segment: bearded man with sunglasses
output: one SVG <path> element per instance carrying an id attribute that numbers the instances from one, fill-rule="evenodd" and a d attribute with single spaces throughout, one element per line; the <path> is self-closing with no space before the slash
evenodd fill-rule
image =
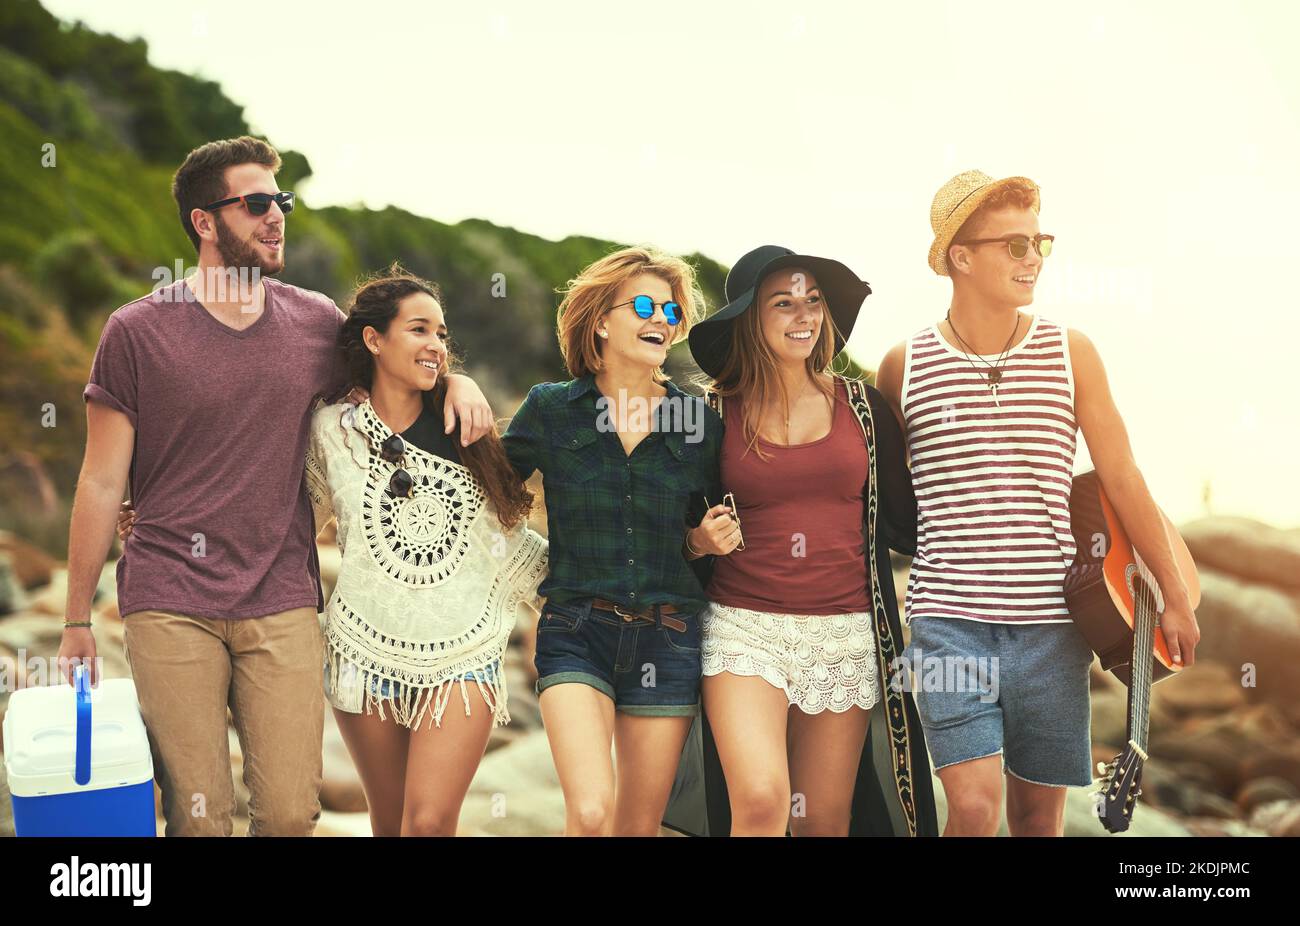
<path id="1" fill-rule="evenodd" d="M 948 800 L 946 835 L 994 835 L 1001 820 L 1004 776 L 1008 827 L 1012 835 L 1062 835 L 1066 787 L 1091 784 L 1089 673 L 1094 653 L 1072 622 L 1064 600 L 1064 576 L 1077 551 L 1070 524 L 1070 495 L 1077 431 L 1081 429 L 1107 496 L 1163 591 L 1166 607 L 1161 623 L 1174 660 L 1190 666 L 1200 633 L 1159 513 L 1138 469 L 1096 349 L 1082 333 L 1019 310 L 1030 303 L 1054 239 L 1039 230 L 1040 188 L 1023 176 L 997 180 L 979 171 L 966 171 L 943 185 L 932 203 L 930 269 L 952 280 L 952 301 L 945 319 L 889 350 L 876 377 L 906 434 L 918 508 L 917 549 L 908 583 L 906 611 L 912 635 L 907 660 L 916 667 L 940 664 L 958 671 L 917 675 L 915 696 L 934 764 Z"/>
<path id="2" fill-rule="evenodd" d="M 266 142 L 247 136 L 208 143 L 190 153 L 176 173 L 172 189 L 183 228 L 198 252 L 198 266 L 191 275 L 114 311 L 104 326 L 86 390 L 87 443 L 70 525 L 68 597 L 60 661 L 65 679 L 73 665 L 87 661 L 93 674 L 96 648 L 90 620 L 92 597 L 111 543 L 127 479 L 136 519 L 117 566 L 118 602 L 125 626 L 125 644 L 150 742 L 168 835 L 231 835 L 234 804 L 226 711 L 240 740 L 252 835 L 310 835 L 320 815 L 323 644 L 316 612 L 323 610 L 311 501 L 305 487 L 304 465 L 313 408 L 320 397 L 335 401 L 345 379 L 337 334 L 346 317 L 328 297 L 272 279 L 284 268 L 285 223 L 295 204 L 294 194 L 277 189 L 278 153 Z M 446 430 L 459 421 L 463 445 L 491 430 L 492 412 L 474 382 L 456 375 L 447 382 Z"/>

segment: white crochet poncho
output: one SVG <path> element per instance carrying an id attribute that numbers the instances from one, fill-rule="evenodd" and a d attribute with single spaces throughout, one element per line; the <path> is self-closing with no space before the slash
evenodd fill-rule
<path id="1" fill-rule="evenodd" d="M 319 532 L 335 515 L 342 561 L 337 582 L 325 609 L 325 638 L 332 679 L 341 708 L 354 712 L 390 709 L 396 721 L 414 729 L 428 717 L 439 725 L 454 685 L 459 682 L 467 713 L 470 707 L 463 677 L 471 673 L 499 725 L 509 722 L 504 671 L 489 675 L 485 670 L 502 657 L 517 616 L 542 607 L 536 591 L 547 570 L 547 540 L 521 523 L 506 532 L 470 469 L 406 443 L 404 467 L 415 482 L 410 498 L 391 498 L 386 489 L 396 465 L 382 460 L 377 450 L 392 433 L 366 401 L 355 407 L 345 402 L 320 407 L 313 415 L 305 474 Z M 381 698 L 375 693 L 385 679 L 400 686 L 395 697 Z"/>

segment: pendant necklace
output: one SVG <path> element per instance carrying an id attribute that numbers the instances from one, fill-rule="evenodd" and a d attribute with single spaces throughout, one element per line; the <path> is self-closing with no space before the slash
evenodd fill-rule
<path id="1" fill-rule="evenodd" d="M 990 388 L 996 407 L 1000 407 L 1000 401 L 998 395 L 998 386 L 1002 379 L 1002 368 L 1019 328 L 1019 317 L 1017 313 L 1016 324 L 996 362 L 991 364 L 980 355 L 974 352 L 956 329 L 951 320 L 951 308 L 945 317 L 951 329 L 961 344 L 968 360 L 978 373 L 984 375 Z M 972 357 L 978 360 L 990 369 L 984 374 L 975 363 Z"/>

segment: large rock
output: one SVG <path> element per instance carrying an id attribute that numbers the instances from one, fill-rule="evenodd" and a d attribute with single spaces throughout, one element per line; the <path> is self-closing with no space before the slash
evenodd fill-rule
<path id="1" fill-rule="evenodd" d="M 28 606 L 29 610 L 38 613 L 62 617 L 66 611 L 67 587 L 67 570 L 63 568 L 57 568 L 53 572 L 50 582 L 32 593 Z"/>
<path id="2" fill-rule="evenodd" d="M 1259 695 L 1279 704 L 1294 704 L 1300 697 L 1300 606 L 1296 598 L 1268 586 L 1248 584 L 1218 572 L 1201 570 L 1202 597 L 1197 616 L 1202 635 L 1195 658 L 1221 662 L 1232 672 L 1243 673 L 1253 666 L 1253 680 Z"/>
<path id="3" fill-rule="evenodd" d="M 1111 747 L 1112 754 L 1128 740 L 1127 728 L 1128 704 L 1127 690 L 1121 685 L 1117 687 L 1091 691 L 1090 696 L 1092 721 L 1091 726 L 1093 742 Z M 1164 705 L 1152 700 L 1149 716 L 1149 730 L 1154 732 L 1157 728 L 1168 727 L 1173 724 L 1173 719 Z"/>
<path id="4" fill-rule="evenodd" d="M 118 617 L 117 600 L 117 560 L 110 560 L 103 565 L 92 600 L 93 607 L 97 612 L 111 613 L 114 617 Z"/>
<path id="5" fill-rule="evenodd" d="M 1205 769 L 1197 764 L 1173 762 L 1153 756 L 1143 767 L 1141 786 L 1143 804 L 1153 806 L 1179 817 L 1193 814 L 1198 807 L 1204 804 L 1203 795 L 1212 793 L 1215 782 Z"/>
<path id="6" fill-rule="evenodd" d="M 1277 778 L 1284 780 L 1300 791 L 1300 744 L 1292 736 L 1288 741 L 1277 744 L 1278 748 L 1250 754 L 1243 757 L 1240 766 L 1240 775 L 1243 780 Z"/>
<path id="7" fill-rule="evenodd" d="M 49 583 L 54 569 L 59 565 L 59 561 L 44 551 L 7 531 L 0 531 L 0 552 L 6 553 L 17 578 L 24 589 L 30 590 L 38 588 Z"/>
<path id="8" fill-rule="evenodd" d="M 1243 821 L 1212 817 L 1190 817 L 1183 820 L 1182 825 L 1186 827 L 1190 835 L 1200 837 L 1259 837 L 1268 835 L 1265 831 L 1253 828 Z"/>
<path id="9" fill-rule="evenodd" d="M 68 571 L 60 566 L 54 570 L 49 583 L 30 594 L 27 610 L 62 618 L 66 614 L 68 590 Z M 116 560 L 104 563 L 91 599 L 93 616 L 116 620 L 120 618 L 117 601 Z"/>
<path id="10" fill-rule="evenodd" d="M 1248 581 L 1259 582 L 1300 592 L 1300 537 L 1295 532 L 1282 530 L 1252 519 L 1240 517 L 1213 517 L 1198 520 L 1182 526 L 1179 531 L 1198 565 Z"/>
<path id="11" fill-rule="evenodd" d="M 1260 807 L 1251 815 L 1250 826 L 1265 831 L 1269 836 L 1300 837 L 1300 801 L 1292 800 L 1271 802 Z"/>
<path id="12" fill-rule="evenodd" d="M 231 759 L 231 772 L 235 805 L 233 813 L 235 824 L 234 835 L 242 835 L 247 832 L 250 797 L 250 792 L 243 780 L 244 760 L 237 733 L 232 724 L 228 726 L 227 732 Z"/>
<path id="13" fill-rule="evenodd" d="M 27 595 L 15 569 L 10 555 L 4 551 L 0 549 L 0 615 L 12 613 L 23 609 L 27 604 Z"/>
<path id="14" fill-rule="evenodd" d="M 1277 801 L 1292 801 L 1300 799 L 1300 791 L 1290 782 L 1282 778 L 1271 776 L 1258 778 L 1248 781 L 1238 792 L 1236 802 L 1242 814 L 1248 816 L 1258 807 Z"/>
<path id="15" fill-rule="evenodd" d="M 1247 698 L 1240 673 L 1235 673 L 1221 664 L 1198 660 L 1194 664 L 1154 685 L 1152 689 L 1152 713 L 1158 710 L 1178 718 L 1193 714 L 1222 713 L 1245 706 Z"/>
<path id="16" fill-rule="evenodd" d="M 332 711 L 326 707 L 323 737 L 323 777 L 320 798 L 322 806 L 326 810 L 344 813 L 366 813 L 368 818 L 368 803 L 354 763 L 343 739 Z"/>
<path id="17" fill-rule="evenodd" d="M 313 835 L 320 837 L 367 837 L 373 835 L 368 812 L 356 812 L 346 813 L 323 810 Z"/>
<path id="18" fill-rule="evenodd" d="M 565 822 L 564 801 L 544 729 L 535 729 L 508 746 L 489 752 L 480 765 L 462 810 L 458 835 L 556 835 L 563 832 Z"/>
<path id="19" fill-rule="evenodd" d="M 1243 758 L 1283 753 L 1295 734 L 1282 713 L 1274 705 L 1263 704 L 1229 714 L 1194 718 L 1177 727 L 1152 727 L 1149 752 L 1163 761 L 1187 763 L 1201 767 L 1210 777 L 1215 792 L 1220 795 L 1234 795 L 1244 782 L 1242 764 Z"/>
<path id="20" fill-rule="evenodd" d="M 37 656 L 44 657 L 57 655 L 62 638 L 62 621 L 47 614 L 26 612 L 0 618 L 0 644 L 8 647 L 16 652 L 25 650 L 27 657 Z"/>
<path id="21" fill-rule="evenodd" d="M 536 671 L 532 661 L 519 647 L 513 646 L 507 648 L 504 661 L 508 692 L 508 706 L 511 718 L 510 727 L 521 730 L 532 730 L 541 728 L 541 714 L 535 689 Z"/>

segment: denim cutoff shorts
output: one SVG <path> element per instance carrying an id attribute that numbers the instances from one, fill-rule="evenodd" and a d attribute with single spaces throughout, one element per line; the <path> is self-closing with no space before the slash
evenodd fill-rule
<path id="1" fill-rule="evenodd" d="M 401 683 L 394 682 L 388 679 L 372 678 L 370 686 L 372 696 L 378 699 L 400 698 L 404 688 Z M 342 710 L 346 710 L 333 683 L 328 658 L 324 666 L 324 688 L 325 694 L 331 705 Z M 483 670 L 484 679 L 489 684 L 494 683 L 503 666 L 499 659 L 486 666 Z M 462 679 L 466 681 L 474 681 L 476 677 L 472 671 L 452 680 Z"/>
<path id="2" fill-rule="evenodd" d="M 1023 624 L 999 623 L 938 616 L 919 616 L 911 622 L 911 639 L 905 655 L 913 674 L 911 684 L 935 770 L 961 762 L 1002 753 L 1004 772 L 1031 783 L 1054 786 L 1089 786 L 1092 781 L 1089 674 L 1094 653 L 1072 622 Z"/>
<path id="3" fill-rule="evenodd" d="M 698 714 L 701 671 L 701 615 L 677 613 L 670 616 L 687 623 L 685 632 L 642 622 L 631 622 L 612 610 L 593 607 L 592 598 L 562 602 L 547 601 L 538 624 L 535 664 L 539 678 L 535 686 L 539 695 L 550 686 L 565 683 L 583 683 L 600 691 L 614 701 L 616 710 L 631 715 L 658 716 L 692 716 Z"/>

